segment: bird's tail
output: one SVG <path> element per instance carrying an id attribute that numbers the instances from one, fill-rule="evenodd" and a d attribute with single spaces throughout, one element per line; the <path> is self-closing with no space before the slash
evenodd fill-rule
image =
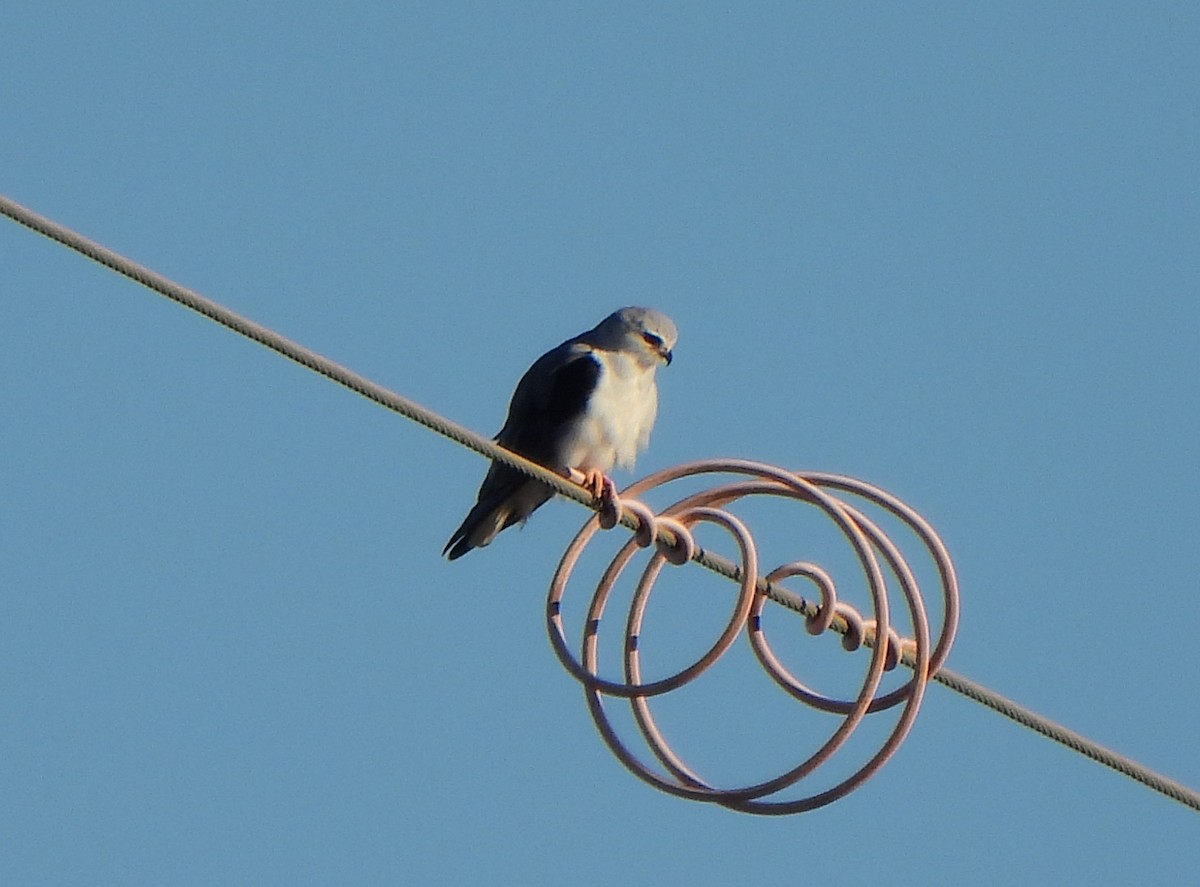
<path id="1" fill-rule="evenodd" d="M 552 488 L 540 482 L 523 477 L 514 471 L 512 481 L 476 503 L 445 546 L 443 553 L 451 560 L 457 559 L 474 548 L 488 545 L 498 533 L 512 525 L 523 522 L 529 515 L 553 496 Z"/>
<path id="2" fill-rule="evenodd" d="M 487 546 L 499 532 L 518 520 L 510 505 L 493 506 L 490 502 L 480 502 L 473 507 L 457 530 L 453 534 L 443 550 L 443 554 L 450 560 L 455 560 L 474 548 Z"/>

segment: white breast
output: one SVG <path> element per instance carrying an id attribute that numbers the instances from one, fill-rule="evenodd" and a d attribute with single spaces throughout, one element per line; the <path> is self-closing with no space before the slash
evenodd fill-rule
<path id="1" fill-rule="evenodd" d="M 624 353 L 596 352 L 603 367 L 584 414 L 578 421 L 565 454 L 567 466 L 583 469 L 592 468 L 607 472 L 615 465 L 628 469 L 633 467 L 637 454 L 647 446 L 657 410 L 657 394 L 653 368 L 645 369 Z"/>

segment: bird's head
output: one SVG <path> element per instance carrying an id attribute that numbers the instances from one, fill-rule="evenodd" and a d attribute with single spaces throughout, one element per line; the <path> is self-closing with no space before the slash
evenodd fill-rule
<path id="1" fill-rule="evenodd" d="M 643 307 L 626 307 L 615 312 L 599 324 L 594 331 L 598 343 L 602 347 L 629 353 L 645 366 L 653 366 L 659 363 L 670 364 L 678 335 L 675 325 L 671 319 L 661 312 Z"/>

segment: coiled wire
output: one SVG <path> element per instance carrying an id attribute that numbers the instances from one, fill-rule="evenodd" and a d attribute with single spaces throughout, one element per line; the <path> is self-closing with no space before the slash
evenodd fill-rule
<path id="1" fill-rule="evenodd" d="M 630 486 L 587 522 L 568 547 L 550 584 L 546 610 L 549 639 L 562 665 L 582 684 L 590 713 L 609 750 L 637 777 L 665 792 L 754 814 L 779 815 L 814 810 L 844 796 L 875 774 L 898 749 L 914 723 L 928 681 L 949 654 L 958 621 L 958 584 L 948 550 L 929 524 L 909 506 L 871 484 L 839 475 L 799 473 L 748 460 L 703 460 L 660 471 Z M 768 676 L 795 700 L 841 719 L 829 738 L 810 755 L 777 776 L 749 785 L 721 789 L 693 770 L 671 746 L 655 721 L 650 701 L 685 686 L 710 669 L 731 648 L 742 631 Z M 692 529 L 703 522 L 725 529 L 739 550 L 736 568 L 739 590 L 723 632 L 702 656 L 671 676 L 651 681 L 643 680 L 640 636 L 647 604 L 665 566 L 689 562 L 698 552 Z M 750 529 L 728 509 L 740 501 L 753 496 L 780 497 L 813 506 L 836 525 L 855 553 L 871 598 L 873 615 L 866 619 L 852 605 L 839 600 L 834 579 L 822 567 L 804 560 L 780 565 L 760 581 L 758 552 Z M 801 602 L 810 634 L 837 629 L 847 650 L 867 643 L 872 651 L 860 691 L 854 699 L 836 699 L 814 691 L 790 672 L 773 652 L 760 617 L 769 587 L 798 576 L 817 587 L 820 603 Z M 600 530 L 632 516 L 639 526 L 634 536 L 620 548 L 598 581 L 587 611 L 579 655 L 571 650 L 561 608 L 570 579 L 585 548 Z M 797 798 L 775 798 L 832 758 L 867 715 L 902 706 L 900 715 L 881 748 L 860 768 L 830 788 Z M 657 546 L 638 579 L 624 627 L 624 682 L 602 678 L 598 666 L 598 643 L 603 614 L 617 584 L 638 550 Z M 891 513 L 911 528 L 938 569 L 943 617 L 936 644 L 931 645 L 928 617 L 916 576 L 898 547 L 862 507 L 864 503 Z M 711 474 L 737 477 L 683 497 L 656 515 L 634 497 L 678 479 Z M 658 766 L 637 754 L 613 727 L 604 698 L 627 699 L 643 740 Z M 888 577 L 901 589 L 915 637 L 903 640 L 891 625 Z M 914 672 L 902 686 L 877 696 L 883 673 L 904 660 Z M 672 534 L 669 540 L 659 539 L 664 528 Z"/>

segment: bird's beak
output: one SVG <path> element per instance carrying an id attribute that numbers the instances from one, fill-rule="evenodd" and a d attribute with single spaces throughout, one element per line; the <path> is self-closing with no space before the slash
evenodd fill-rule
<path id="1" fill-rule="evenodd" d="M 670 365 L 673 359 L 673 352 L 669 349 L 665 349 L 660 353 L 664 360 L 666 365 Z"/>

